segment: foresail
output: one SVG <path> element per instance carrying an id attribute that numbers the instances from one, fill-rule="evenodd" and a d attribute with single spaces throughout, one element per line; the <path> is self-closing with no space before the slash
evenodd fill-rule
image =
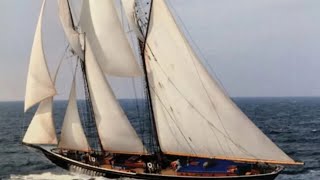
<path id="1" fill-rule="evenodd" d="M 210 76 L 197 57 L 178 27 L 167 6 L 165 1 L 159 0 L 154 0 L 145 56 L 150 84 L 154 111 L 161 150 L 166 154 L 186 155 L 200 157 L 217 157 L 229 159 L 246 159 L 256 161 L 260 160 L 265 161 L 274 161 L 286 163 L 294 163 L 294 161 L 281 150 L 250 121 L 223 91 L 215 80 Z"/>
<path id="2" fill-rule="evenodd" d="M 57 144 L 57 140 L 55 127 L 54 122 L 52 115 L 52 101 L 53 101 L 52 97 L 51 97 L 44 100 L 40 103 L 38 108 L 29 126 L 23 139 L 23 143 L 30 144 L 48 144 L 53 145 Z"/>
<path id="3" fill-rule="evenodd" d="M 131 48 L 128 40 L 119 20 L 115 7 L 114 0 L 87 0 L 83 1 L 82 10 L 80 20 L 80 24 L 81 30 L 85 33 L 89 43 L 92 45 L 93 52 L 103 71 L 109 75 L 120 76 L 141 76 L 142 74 L 133 52 Z"/>
<path id="4" fill-rule="evenodd" d="M 80 118 L 77 104 L 76 93 L 76 84 L 75 79 L 76 75 L 75 73 L 73 81 L 69 98 L 69 100 L 61 132 L 60 140 L 58 146 L 59 147 L 63 149 L 76 150 L 83 151 L 87 151 L 91 150 L 89 145 L 82 126 Z"/>
<path id="5" fill-rule="evenodd" d="M 72 15 L 70 11 L 70 6 L 69 8 L 68 0 L 58 0 L 59 9 L 59 13 L 60 21 L 64 30 L 66 37 L 71 47 L 76 55 L 80 57 L 81 60 L 84 57 L 80 42 L 80 36 L 78 32 L 74 30 L 73 20 L 72 19 Z"/>
<path id="6" fill-rule="evenodd" d="M 38 103 L 47 98 L 55 95 L 56 91 L 53 83 L 50 76 L 47 65 L 46 60 L 43 49 L 42 38 L 42 22 L 43 12 L 45 4 L 45 0 L 44 0 L 42 5 L 40 14 L 37 26 L 32 49 L 30 60 L 29 69 L 26 88 L 26 92 L 24 110 L 26 111 L 33 106 Z"/>
<path id="7" fill-rule="evenodd" d="M 93 54 L 92 49 L 89 42 L 86 43 L 85 60 L 86 70 L 89 87 L 90 95 L 96 122 L 99 136 L 104 150 L 117 153 L 123 153 L 142 154 L 147 153 L 140 139 L 128 120 L 125 114 L 116 99 L 100 67 Z"/>

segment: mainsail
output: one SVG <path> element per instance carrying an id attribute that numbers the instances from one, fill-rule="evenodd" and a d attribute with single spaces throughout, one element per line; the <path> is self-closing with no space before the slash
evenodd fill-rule
<path id="1" fill-rule="evenodd" d="M 43 12 L 45 4 L 45 1 L 43 1 L 39 18 L 34 39 L 30 60 L 26 89 L 25 104 L 24 108 L 25 112 L 30 108 L 36 104 L 47 98 L 55 95 L 56 91 L 53 83 L 49 73 L 45 57 L 43 49 L 42 38 L 42 22 Z"/>
<path id="2" fill-rule="evenodd" d="M 84 151 L 89 151 L 90 147 L 84 132 L 81 122 L 78 109 L 76 95 L 76 72 L 73 80 L 68 104 L 61 131 L 60 141 L 59 142 L 58 147 L 65 149 Z"/>
<path id="3" fill-rule="evenodd" d="M 135 59 L 134 54 L 131 48 L 128 40 L 119 20 L 116 9 L 115 10 L 115 5 L 113 0 L 87 0 L 83 1 L 82 10 L 80 20 L 80 25 L 81 29 L 86 36 L 88 40 L 92 47 L 93 53 L 101 66 L 102 70 L 109 75 L 122 76 L 141 76 L 141 71 L 138 64 Z"/>
<path id="4" fill-rule="evenodd" d="M 199 59 L 190 46 L 182 33 L 179 29 L 165 1 L 159 0 L 155 0 L 153 3 L 145 55 L 149 80 L 150 80 L 155 117 L 161 149 L 165 154 L 184 155 L 188 156 L 218 158 L 253 161 L 274 162 L 288 164 L 296 163 L 280 149 L 251 122 L 247 117 L 232 101 L 223 91 L 202 65 Z"/>
<path id="5" fill-rule="evenodd" d="M 85 59 L 86 71 L 89 85 L 90 95 L 98 131 L 100 140 L 104 150 L 106 151 L 122 153 L 143 154 L 147 153 L 145 148 L 142 143 L 141 139 L 140 139 L 128 120 L 125 114 L 117 101 L 103 73 L 103 72 L 95 58 L 89 40 L 86 44 Z"/>

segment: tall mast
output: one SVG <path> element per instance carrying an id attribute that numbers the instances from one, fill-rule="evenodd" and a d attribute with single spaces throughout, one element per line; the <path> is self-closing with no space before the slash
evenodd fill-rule
<path id="1" fill-rule="evenodd" d="M 87 73 L 85 62 L 85 55 L 84 57 L 83 61 L 81 60 L 80 59 L 81 63 L 82 73 L 83 74 L 84 84 L 85 92 L 86 102 L 88 106 L 87 108 L 89 112 L 88 119 L 90 119 L 95 125 L 96 129 L 98 129 L 97 126 L 95 119 L 93 106 L 91 100 L 91 96 L 88 83 L 87 75 L 86 71 Z M 101 139 L 99 133 L 97 133 L 97 136 L 99 141 L 99 145 L 102 152 L 104 153 L 102 144 Z M 84 48 L 84 54 L 85 54 L 86 48 L 86 41 L 85 39 Z"/>
<path id="2" fill-rule="evenodd" d="M 85 58 L 86 45 L 85 34 L 84 35 L 84 47 L 83 54 L 84 52 L 83 60 L 79 58 L 80 60 L 82 73 L 83 75 L 84 84 L 86 103 L 88 107 L 87 108 L 87 109 L 89 113 L 88 115 L 88 119 L 90 119 L 95 125 L 95 126 L 97 130 L 97 125 L 95 122 L 93 108 L 91 100 L 90 90 L 89 89 L 87 75 L 86 73 Z M 76 31 L 76 27 L 74 21 L 69 0 L 67 0 L 71 20 L 73 29 Z M 101 140 L 99 136 L 99 133 L 97 133 L 97 135 L 99 143 L 100 148 L 103 153 L 104 153 L 102 144 Z"/>
<path id="3" fill-rule="evenodd" d="M 141 53 L 143 69 L 145 77 L 147 95 L 147 99 L 149 107 L 150 107 L 150 112 L 149 110 L 150 115 L 153 132 L 153 139 L 155 139 L 155 145 L 156 147 L 155 152 L 158 157 L 158 160 L 161 160 L 160 156 L 162 153 L 161 154 L 161 149 L 158 137 L 157 129 L 155 120 L 153 106 L 152 101 L 150 88 L 149 81 L 146 64 L 145 53 L 145 52 L 147 45 L 148 32 L 150 27 L 150 20 L 152 11 L 153 1 L 154 0 L 151 0 L 150 4 L 150 8 L 148 17 L 148 21 L 149 21 L 146 28 L 144 43 L 143 45 L 140 45 L 142 50 Z M 142 29 L 141 32 L 143 32 Z"/>

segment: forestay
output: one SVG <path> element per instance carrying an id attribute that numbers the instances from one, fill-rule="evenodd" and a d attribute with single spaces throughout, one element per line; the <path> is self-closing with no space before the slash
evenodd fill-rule
<path id="1" fill-rule="evenodd" d="M 29 126 L 23 139 L 23 143 L 32 144 L 48 144 L 53 145 L 57 144 L 57 140 L 55 127 L 54 122 L 52 115 L 52 106 L 53 98 L 51 97 L 44 100 L 40 103 L 38 108 Z"/>
<path id="2" fill-rule="evenodd" d="M 26 92 L 24 110 L 26 111 L 33 106 L 46 98 L 54 96 L 56 92 L 55 88 L 50 76 L 47 65 L 43 49 L 42 38 L 42 22 L 43 12 L 45 4 L 45 1 L 43 1 L 40 14 L 37 25 L 33 44 L 32 49 L 30 60 L 29 69 L 26 88 Z"/>
<path id="3" fill-rule="evenodd" d="M 74 27 L 72 17 L 70 10 L 69 3 L 68 5 L 68 0 L 60 0 L 58 1 L 59 9 L 59 13 L 60 21 L 64 30 L 66 37 L 68 40 L 72 49 L 76 55 L 80 57 L 80 59 L 83 59 L 83 52 L 81 47 L 79 34 L 78 32 L 74 30 Z"/>
<path id="4" fill-rule="evenodd" d="M 112 0 L 87 0 L 83 1 L 82 10 L 80 20 L 80 25 L 81 29 L 85 34 L 88 40 L 92 47 L 93 52 L 103 71 L 104 72 L 110 75 L 121 76 L 138 76 L 142 75 L 141 71 L 138 64 L 135 59 L 134 54 L 130 46 L 129 42 L 123 29 L 116 11 L 114 1 Z"/>
<path id="5" fill-rule="evenodd" d="M 294 163 L 294 161 L 283 152 L 257 128 L 223 91 L 214 79 L 212 79 L 197 57 L 178 27 L 167 6 L 165 1 L 159 0 L 154 0 L 151 17 L 150 28 L 148 35 L 146 53 L 146 60 L 151 87 L 152 97 L 159 140 L 162 151 L 166 154 L 186 155 L 190 156 L 235 159 L 243 159 L 257 161 L 274 161 L 286 163 Z"/>
<path id="6" fill-rule="evenodd" d="M 83 151 L 87 151 L 91 150 L 89 145 L 82 126 L 80 118 L 77 104 L 76 93 L 76 84 L 75 79 L 76 75 L 75 73 L 72 85 L 67 108 L 62 127 L 61 132 L 60 140 L 58 146 L 59 148 L 66 149 Z"/>
<path id="7" fill-rule="evenodd" d="M 85 58 L 86 70 L 92 104 L 96 122 L 97 126 L 98 133 L 104 150 L 106 151 L 118 153 L 123 153 L 142 154 L 146 153 L 145 149 L 140 139 L 131 125 L 122 109 L 116 99 L 100 67 L 93 54 L 92 49 L 89 41 L 86 44 Z"/>

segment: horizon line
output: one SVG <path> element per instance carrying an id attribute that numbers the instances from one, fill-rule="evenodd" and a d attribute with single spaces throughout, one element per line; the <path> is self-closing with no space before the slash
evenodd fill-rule
<path id="1" fill-rule="evenodd" d="M 320 98 L 320 94 L 319 96 L 233 96 L 229 97 L 232 99 L 236 98 L 234 99 L 241 98 Z M 0 102 L 22 102 L 25 100 L 0 100 Z M 117 100 L 131 100 L 138 99 L 140 100 L 144 98 L 117 98 Z M 68 101 L 68 99 L 57 99 L 54 101 Z M 84 99 L 76 99 L 79 100 L 86 100 Z"/>

